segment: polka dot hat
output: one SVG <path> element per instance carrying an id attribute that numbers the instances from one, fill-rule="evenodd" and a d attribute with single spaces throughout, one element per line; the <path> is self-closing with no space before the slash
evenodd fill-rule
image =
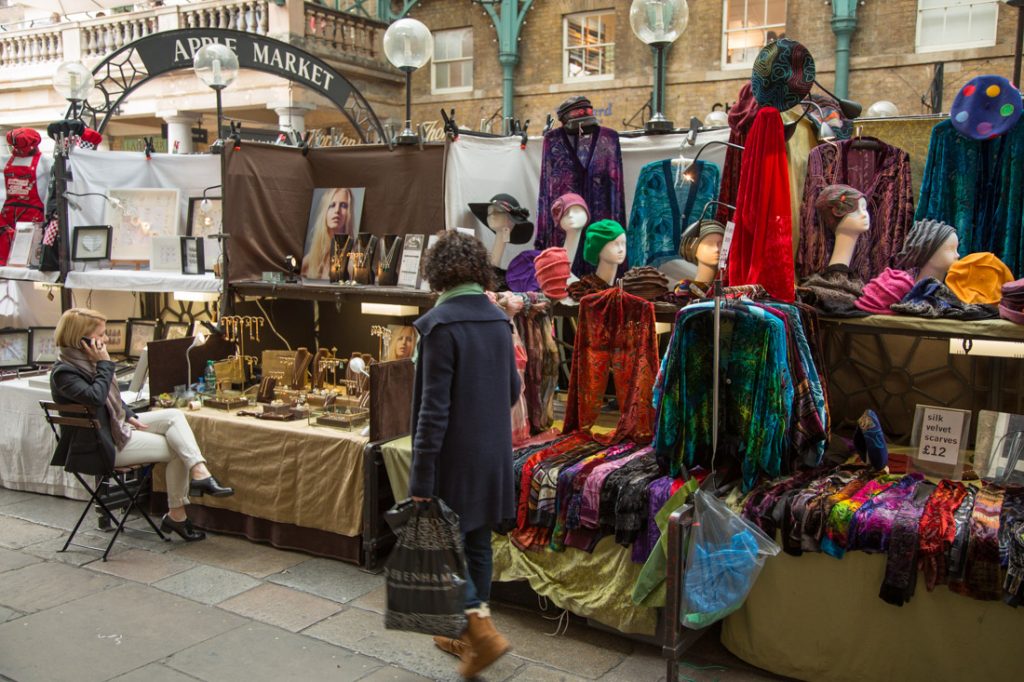
<path id="1" fill-rule="evenodd" d="M 951 108 L 951 120 L 954 127 L 961 136 L 976 140 L 987 140 L 1004 134 L 1017 124 L 1024 110 L 1021 93 L 1004 77 L 993 75 L 983 75 L 970 80 L 957 95 Z"/>

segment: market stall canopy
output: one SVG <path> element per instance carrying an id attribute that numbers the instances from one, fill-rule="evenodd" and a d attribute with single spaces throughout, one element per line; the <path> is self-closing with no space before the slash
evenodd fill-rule
<path id="1" fill-rule="evenodd" d="M 65 16 L 80 13 L 111 9 L 116 6 L 125 6 L 124 0 L 14 0 L 16 4 L 56 13 Z"/>

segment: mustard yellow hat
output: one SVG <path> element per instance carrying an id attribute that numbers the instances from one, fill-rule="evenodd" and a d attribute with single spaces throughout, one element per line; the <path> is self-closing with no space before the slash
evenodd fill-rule
<path id="1" fill-rule="evenodd" d="M 982 252 L 970 254 L 958 260 L 950 267 L 946 279 L 947 286 L 965 303 L 998 304 L 1002 298 L 1002 285 L 1013 280 L 1013 275 L 1007 266 L 992 253 Z"/>

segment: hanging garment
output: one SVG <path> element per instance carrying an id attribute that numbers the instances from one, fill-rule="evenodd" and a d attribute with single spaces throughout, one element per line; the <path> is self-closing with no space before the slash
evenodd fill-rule
<path id="1" fill-rule="evenodd" d="M 919 565 L 925 577 L 927 590 L 932 591 L 936 585 L 945 582 L 947 570 L 946 555 L 955 538 L 956 530 L 954 514 L 967 497 L 967 488 L 961 483 L 943 480 L 929 499 L 922 514 L 920 526 Z"/>
<path id="2" fill-rule="evenodd" d="M 35 152 L 30 165 L 19 165 L 14 163 L 15 159 L 22 157 L 12 155 L 4 169 L 6 197 L 0 213 L 0 265 L 6 265 L 17 222 L 42 222 L 44 218 L 44 205 L 38 191 L 37 182 L 37 169 L 42 157 L 41 152 Z"/>
<path id="3" fill-rule="evenodd" d="M 983 141 L 968 140 L 957 133 L 948 119 L 936 125 L 932 132 L 916 218 L 940 220 L 957 227 L 961 255 L 979 252 L 992 252 L 1006 264 L 1016 277 L 1024 276 L 1024 126 L 1020 123 L 1002 137 Z"/>
<path id="4" fill-rule="evenodd" d="M 747 138 L 736 201 L 735 227 L 728 265 L 729 285 L 758 284 L 763 286 L 771 297 L 787 302 L 794 301 L 794 274 L 792 250 L 792 222 L 788 171 L 782 120 L 777 109 L 765 107 L 758 111 Z"/>
<path id="5" fill-rule="evenodd" d="M 599 416 L 610 372 L 614 383 L 620 414 L 619 422 L 611 433 L 592 436 L 601 442 L 612 443 L 630 439 L 640 444 L 651 442 L 654 429 L 654 410 L 652 406 L 652 390 L 658 370 L 658 348 L 653 304 L 615 288 L 600 293 L 586 296 L 580 304 L 578 328 L 575 339 L 563 432 L 567 434 L 578 430 L 589 431 Z"/>
<path id="6" fill-rule="evenodd" d="M 538 206 L 536 215 L 537 233 L 535 248 L 539 250 L 564 244 L 565 234 L 554 221 L 551 212 L 553 202 L 564 194 L 574 193 L 583 197 L 588 206 L 591 223 L 608 218 L 625 225 L 626 218 L 621 151 L 617 132 L 606 127 L 596 127 L 591 133 L 569 134 L 563 126 L 547 132 L 544 137 Z M 572 265 L 572 272 L 578 276 L 594 272 L 596 267 L 583 261 L 581 248 Z M 580 236 L 581 244 L 586 244 L 586 228 Z"/>
<path id="7" fill-rule="evenodd" d="M 916 588 L 919 541 L 919 529 L 926 504 L 936 489 L 936 484 L 924 480 L 915 489 L 915 494 L 909 499 L 904 500 L 897 512 L 890 535 L 887 557 L 885 577 L 879 593 L 880 598 L 890 604 L 901 606 L 910 600 Z"/>
<path id="8" fill-rule="evenodd" d="M 524 390 L 531 434 L 537 434 L 550 428 L 553 421 L 553 407 L 554 385 L 557 380 L 558 348 L 554 339 L 553 324 L 549 304 L 541 304 L 542 298 L 533 293 L 523 294 L 530 303 L 528 309 L 523 310 L 512 319 L 523 342 L 527 355 L 527 363 L 524 375 Z"/>
<path id="9" fill-rule="evenodd" d="M 734 145 L 743 146 L 760 107 L 753 95 L 751 84 L 748 79 L 740 89 L 735 104 L 729 109 L 728 114 L 730 131 L 729 142 Z M 741 164 L 743 156 L 742 150 L 728 146 L 723 169 L 720 191 L 720 199 L 724 204 L 735 205 L 740 179 Z M 715 218 L 724 225 L 730 218 L 731 210 L 720 204 Z"/>
<path id="10" fill-rule="evenodd" d="M 745 491 L 754 487 L 759 471 L 775 478 L 780 472 L 792 407 L 793 386 L 788 364 L 785 322 L 758 308 L 735 305 L 722 312 L 720 367 L 720 434 L 729 434 L 737 440 Z M 667 353 L 663 359 L 656 387 L 657 428 L 654 445 L 662 470 L 674 476 L 698 464 L 708 467 L 712 461 L 714 313 L 709 303 L 697 303 L 679 311 Z"/>
<path id="11" fill-rule="evenodd" d="M 701 216 L 708 202 L 717 199 L 721 174 L 716 165 L 698 160 L 688 172 L 693 179 L 687 180 L 682 177 L 681 168 L 673 165 L 672 158 L 647 164 L 642 168 L 638 179 L 627 230 L 627 254 L 631 266 L 659 265 L 665 261 L 679 258 L 681 232 Z"/>
<path id="12" fill-rule="evenodd" d="M 913 188 L 909 153 L 873 138 L 861 138 L 870 141 L 877 148 L 861 148 L 861 140 L 849 140 L 819 146 L 810 152 L 803 198 L 796 263 L 798 277 L 802 279 L 824 271 L 828 267 L 835 241 L 834 233 L 822 225 L 818 218 L 815 203 L 819 193 L 827 186 L 838 184 L 848 185 L 862 192 L 865 196 L 871 221 L 870 230 L 858 240 L 850 265 L 851 273 L 866 282 L 881 273 L 901 250 L 914 221 Z"/>
<path id="13" fill-rule="evenodd" d="M 951 581 L 949 586 L 952 591 L 981 600 L 999 600 L 1002 595 L 1002 578 L 1000 570 L 999 541 L 999 526 L 1001 509 L 1005 493 L 1002 488 L 986 487 L 978 491 L 970 520 L 969 541 L 965 554 L 964 577 L 962 581 Z"/>

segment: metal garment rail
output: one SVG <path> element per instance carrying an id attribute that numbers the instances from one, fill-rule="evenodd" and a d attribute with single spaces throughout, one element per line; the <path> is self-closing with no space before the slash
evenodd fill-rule
<path id="1" fill-rule="evenodd" d="M 687 544 L 694 518 L 694 508 L 692 503 L 688 503 L 670 515 L 667 530 L 667 549 L 668 555 L 666 585 L 666 600 L 664 618 L 664 632 L 662 655 L 666 660 L 666 682 L 678 681 L 679 660 L 685 651 L 695 644 L 707 630 L 688 630 L 683 627 L 680 616 L 682 607 L 683 585 Z"/>

